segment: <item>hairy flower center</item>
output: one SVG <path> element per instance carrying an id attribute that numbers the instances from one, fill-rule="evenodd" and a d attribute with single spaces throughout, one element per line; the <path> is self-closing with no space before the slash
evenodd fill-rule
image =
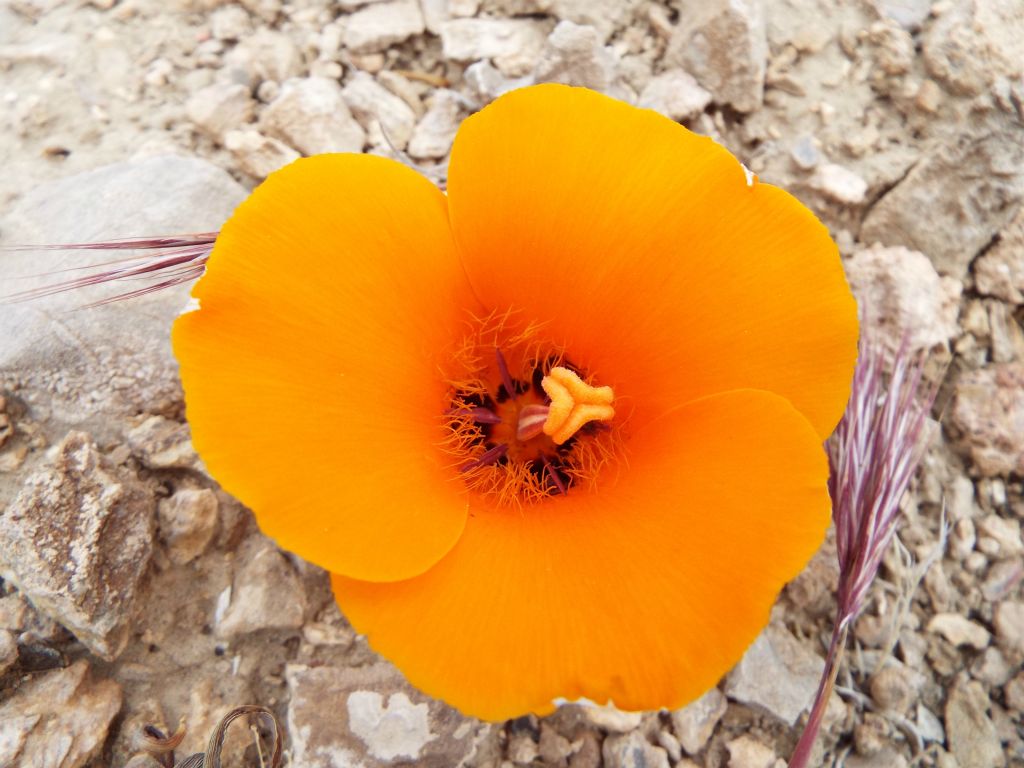
<path id="1" fill-rule="evenodd" d="M 610 386 L 593 387 L 567 360 L 559 348 L 541 342 L 536 328 L 510 333 L 508 316 L 479 321 L 479 327 L 456 349 L 450 405 L 445 414 L 447 435 L 444 445 L 466 486 L 503 504 L 520 505 L 571 492 L 580 485 L 593 485 L 601 466 L 618 453 L 613 406 L 614 394 Z"/>

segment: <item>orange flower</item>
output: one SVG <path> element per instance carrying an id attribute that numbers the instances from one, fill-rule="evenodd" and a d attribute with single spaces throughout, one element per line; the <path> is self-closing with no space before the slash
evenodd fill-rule
<path id="1" fill-rule="evenodd" d="M 270 176 L 226 223 L 195 293 L 201 308 L 179 318 L 173 331 L 196 448 L 220 484 L 253 509 L 261 527 L 282 546 L 331 571 L 337 601 L 353 625 L 416 686 L 472 715 L 490 719 L 551 711 L 557 698 L 585 698 L 631 710 L 681 706 L 717 682 L 758 633 L 781 586 L 801 569 L 821 541 L 830 517 L 823 443 L 843 412 L 856 354 L 857 315 L 834 245 L 815 217 L 784 191 L 748 178 L 740 164 L 721 147 L 656 114 L 581 89 L 540 85 L 508 94 L 463 123 L 452 151 L 447 196 L 402 164 L 373 156 L 329 155 L 301 160 Z"/>

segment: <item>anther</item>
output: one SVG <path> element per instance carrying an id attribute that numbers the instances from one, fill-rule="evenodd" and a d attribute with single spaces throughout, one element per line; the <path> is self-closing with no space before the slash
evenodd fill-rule
<path id="1" fill-rule="evenodd" d="M 460 471 L 465 472 L 495 463 L 507 453 L 509 448 L 508 444 L 500 444 L 488 450 L 478 458 L 465 464 L 460 467 Z"/>
<path id="2" fill-rule="evenodd" d="M 568 440 L 586 424 L 592 421 L 610 421 L 614 416 L 615 412 L 612 406 L 615 394 L 610 386 L 594 387 L 587 384 L 573 371 L 559 366 L 551 369 L 548 375 L 543 378 L 541 385 L 551 401 L 547 418 L 543 425 L 543 432 L 551 437 L 554 442 L 560 445 Z"/>
<path id="3" fill-rule="evenodd" d="M 508 368 L 507 363 L 500 349 L 495 348 L 495 354 L 500 377 L 509 397 L 514 400 L 517 394 L 516 389 Z"/>

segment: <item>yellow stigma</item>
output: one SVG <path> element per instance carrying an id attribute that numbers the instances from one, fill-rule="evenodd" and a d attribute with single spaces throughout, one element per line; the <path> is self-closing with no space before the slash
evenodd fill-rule
<path id="1" fill-rule="evenodd" d="M 611 405 L 614 399 L 613 389 L 609 386 L 593 387 L 587 384 L 575 373 L 563 367 L 554 367 L 542 380 L 541 384 L 545 392 L 551 400 L 548 416 L 543 426 L 543 430 L 555 443 L 560 445 L 571 438 L 578 430 L 591 421 L 610 421 L 614 416 L 614 410 Z"/>

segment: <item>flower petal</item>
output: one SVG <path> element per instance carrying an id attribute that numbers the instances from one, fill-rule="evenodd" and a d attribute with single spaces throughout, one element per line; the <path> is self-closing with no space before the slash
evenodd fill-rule
<path id="1" fill-rule="evenodd" d="M 736 661 L 766 623 L 771 605 L 784 583 L 797 574 L 821 542 L 829 520 L 826 459 L 818 435 L 788 401 L 771 393 L 743 389 L 694 401 L 650 423 L 633 438 L 629 464 L 615 477 L 604 478 L 599 492 L 562 496 L 523 511 L 473 511 L 460 541 L 444 559 L 422 576 L 398 583 L 372 584 L 334 576 L 334 591 L 344 613 L 376 650 L 396 663 L 414 685 L 472 715 L 493 720 L 552 710 L 555 697 L 585 698 L 631 710 L 681 706 L 713 685 Z"/>
<path id="2" fill-rule="evenodd" d="M 274 174 L 241 205 L 220 233 L 205 275 L 192 292 L 202 307 L 177 319 L 173 334 L 195 446 L 214 477 L 231 493 L 254 510 L 261 528 L 282 546 L 327 569 L 366 580 L 397 580 L 423 572 L 452 548 L 464 526 L 467 506 L 464 485 L 454 478 L 440 449 L 446 385 L 437 372 L 439 356 L 458 336 L 473 302 L 452 245 L 444 197 L 430 182 L 396 162 L 370 156 L 326 155 L 299 161 Z"/>
<path id="3" fill-rule="evenodd" d="M 512 92 L 464 122 L 454 143 L 449 172 L 449 204 L 452 227 L 471 283 L 480 299 L 497 312 L 514 305 L 564 343 L 571 359 L 634 406 L 634 425 L 654 417 L 676 404 L 721 391 L 751 387 L 775 392 L 789 399 L 812 423 L 822 439 L 831 432 L 843 412 L 856 355 L 857 313 L 836 249 L 825 228 L 799 202 L 780 189 L 747 180 L 743 168 L 724 148 L 661 116 L 582 89 L 547 84 Z"/>

